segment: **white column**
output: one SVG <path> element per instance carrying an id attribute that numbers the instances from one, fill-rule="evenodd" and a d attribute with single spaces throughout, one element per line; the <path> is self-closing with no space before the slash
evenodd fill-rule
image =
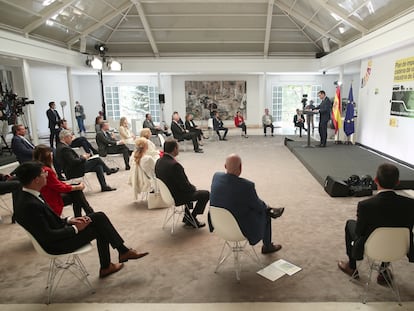
<path id="1" fill-rule="evenodd" d="M 68 86 L 69 100 L 69 104 L 70 114 L 72 122 L 71 127 L 74 133 L 75 132 L 76 133 L 77 124 L 76 119 L 73 114 L 75 106 L 74 102 L 73 93 L 73 82 L 72 78 L 71 67 L 66 67 L 67 79 Z"/>
<path id="2" fill-rule="evenodd" d="M 33 144 L 35 145 L 39 144 L 39 141 L 37 127 L 37 121 L 35 112 L 36 106 L 36 102 L 35 105 L 27 105 L 28 115 L 24 115 L 23 117 L 27 122 L 25 126 L 29 127 L 30 138 Z M 30 67 L 26 59 L 22 59 L 22 67 L 23 79 L 24 85 L 25 97 L 32 99 L 33 95 L 30 77 Z"/>

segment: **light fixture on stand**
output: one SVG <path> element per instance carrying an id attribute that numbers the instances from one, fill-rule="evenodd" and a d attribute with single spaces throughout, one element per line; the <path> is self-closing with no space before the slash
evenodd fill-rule
<path id="1" fill-rule="evenodd" d="M 98 73 L 101 91 L 102 106 L 102 110 L 104 119 L 106 119 L 106 109 L 104 93 L 103 76 L 103 69 L 114 71 L 122 71 L 122 64 L 114 59 L 106 57 L 106 53 L 108 52 L 108 48 L 103 44 L 95 44 L 95 50 L 100 54 L 95 56 L 87 56 L 86 63 L 87 66 L 92 68 L 98 70 Z"/>

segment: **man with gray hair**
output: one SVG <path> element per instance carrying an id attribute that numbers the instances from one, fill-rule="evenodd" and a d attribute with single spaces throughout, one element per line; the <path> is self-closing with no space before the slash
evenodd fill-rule
<path id="1" fill-rule="evenodd" d="M 279 251 L 282 247 L 281 245 L 272 243 L 272 237 L 271 218 L 279 218 L 283 213 L 285 208 L 269 208 L 258 196 L 256 192 L 254 183 L 246 179 L 239 177 L 242 171 L 242 164 L 240 156 L 236 154 L 231 154 L 226 159 L 225 165 L 226 173 L 218 172 L 214 174 L 211 187 L 210 205 L 213 206 L 226 209 L 231 212 L 239 225 L 241 231 L 248 240 L 251 245 L 255 245 L 261 240 L 263 241 L 262 254 L 269 254 Z M 210 226 L 211 231 L 215 229 Z"/>
<path id="2" fill-rule="evenodd" d="M 67 178 L 69 179 L 81 177 L 88 172 L 95 172 L 101 187 L 101 192 L 117 190 L 116 189 L 108 186 L 105 179 L 104 172 L 108 175 L 118 172 L 119 168 L 110 168 L 104 163 L 102 159 L 98 157 L 94 158 L 90 158 L 90 154 L 87 153 L 80 156 L 70 147 L 73 139 L 73 134 L 70 130 L 63 129 L 59 134 L 60 142 L 57 143 L 56 156 L 57 159 L 60 163 Z"/>

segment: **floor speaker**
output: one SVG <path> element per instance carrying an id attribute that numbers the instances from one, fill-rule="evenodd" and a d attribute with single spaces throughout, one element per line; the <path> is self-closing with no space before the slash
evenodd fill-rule
<path id="1" fill-rule="evenodd" d="M 343 181 L 341 180 L 336 179 L 330 176 L 327 176 L 325 180 L 324 187 L 325 191 L 332 197 L 345 197 L 350 196 L 349 186 Z"/>

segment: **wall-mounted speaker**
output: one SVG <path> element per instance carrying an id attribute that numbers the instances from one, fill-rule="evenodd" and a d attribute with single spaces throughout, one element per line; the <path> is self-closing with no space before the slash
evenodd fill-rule
<path id="1" fill-rule="evenodd" d="M 165 102 L 165 94 L 159 94 L 159 102 L 160 104 L 164 104 Z"/>
<path id="2" fill-rule="evenodd" d="M 330 176 L 327 176 L 325 180 L 324 187 L 325 191 L 332 197 L 346 197 L 351 195 L 349 187 L 347 183 L 341 180 L 338 180 Z"/>

